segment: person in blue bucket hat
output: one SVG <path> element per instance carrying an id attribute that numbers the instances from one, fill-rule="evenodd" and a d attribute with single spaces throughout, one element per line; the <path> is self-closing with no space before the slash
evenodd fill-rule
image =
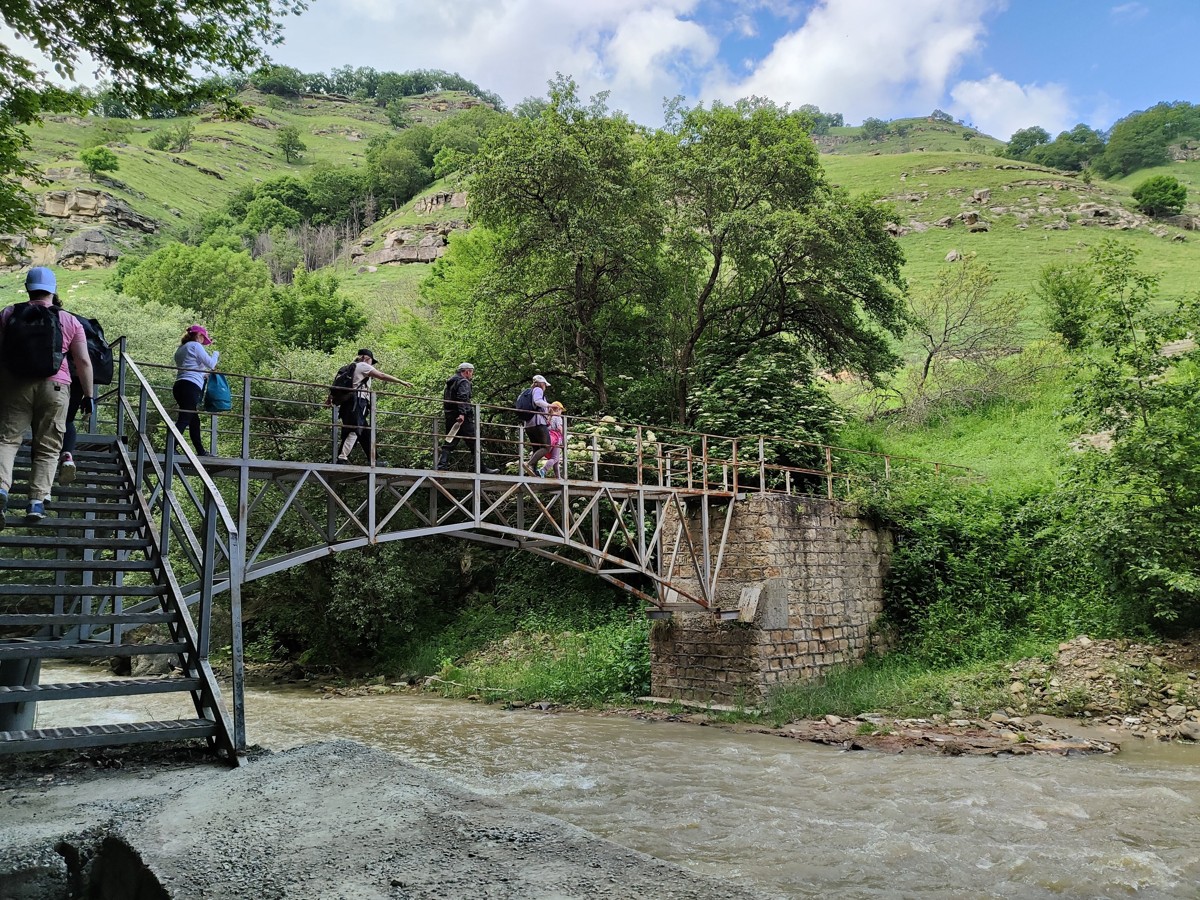
<path id="1" fill-rule="evenodd" d="M 16 457 L 27 429 L 32 431 L 31 468 L 28 483 L 28 508 L 25 524 L 38 524 L 45 516 L 45 502 L 49 499 L 62 448 L 71 383 L 68 356 L 72 360 L 85 397 L 93 397 L 93 370 L 82 325 L 66 311 L 54 306 L 57 287 L 55 274 L 47 267 L 34 267 L 26 274 L 27 301 L 0 309 L 0 472 L 0 528 L 5 526 Z"/>

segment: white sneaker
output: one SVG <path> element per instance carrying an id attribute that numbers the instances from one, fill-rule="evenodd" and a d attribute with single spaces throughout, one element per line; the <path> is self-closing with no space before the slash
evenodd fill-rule
<path id="1" fill-rule="evenodd" d="M 72 454 L 68 452 L 63 452 L 60 458 L 58 477 L 58 481 L 60 485 L 68 485 L 74 482 L 77 472 L 76 464 L 73 459 Z"/>

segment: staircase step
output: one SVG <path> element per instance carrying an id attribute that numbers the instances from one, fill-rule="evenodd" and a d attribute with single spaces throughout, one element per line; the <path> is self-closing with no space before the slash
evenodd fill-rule
<path id="1" fill-rule="evenodd" d="M 85 596 L 128 596 L 151 597 L 164 594 L 169 589 L 166 585 L 29 585 L 0 584 L 0 596 L 68 596 L 72 597 Z"/>
<path id="2" fill-rule="evenodd" d="M 192 691 L 201 688 L 201 679 L 192 677 L 175 677 L 167 676 L 158 678 L 128 679 L 90 682 L 42 684 L 29 686 L 0 686 L 0 704 L 86 699 L 101 697 L 126 696 Z"/>
<path id="3" fill-rule="evenodd" d="M 68 537 L 53 535 L 39 535 L 15 533 L 7 531 L 0 531 L 0 547 L 65 549 L 74 548 L 100 550 L 104 549 L 121 550 L 149 550 L 148 541 L 137 538 L 124 538 Z"/>
<path id="4" fill-rule="evenodd" d="M 92 513 L 108 515 L 133 513 L 137 510 L 137 506 L 129 502 L 95 502 L 61 501 L 52 497 L 49 506 L 49 510 L 56 514 L 63 512 L 75 512 Z"/>
<path id="5" fill-rule="evenodd" d="M 110 471 L 98 471 L 82 468 L 77 464 L 76 480 L 72 483 L 71 487 L 92 485 L 98 488 L 118 486 L 119 487 L 127 486 L 129 482 L 123 471 L 115 468 Z M 28 492 L 28 482 L 30 473 L 28 468 L 15 467 L 13 478 L 13 492 L 26 496 Z M 55 491 L 60 488 L 56 484 Z"/>
<path id="6" fill-rule="evenodd" d="M 123 560 L 101 559 L 88 560 L 78 559 L 30 558 L 0 558 L 0 573 L 4 570 L 55 571 L 87 571 L 108 572 L 151 571 L 158 567 L 152 560 Z"/>
<path id="7" fill-rule="evenodd" d="M 137 531 L 143 526 L 139 518 L 117 518 L 87 519 L 80 517 L 58 517 L 53 515 L 56 511 L 53 502 L 47 511 L 52 514 L 36 525 L 25 525 L 20 517 L 14 519 L 15 513 L 11 508 L 8 512 L 9 519 L 7 524 L 6 531 L 11 528 L 32 528 L 40 532 L 50 529 L 63 529 L 109 531 L 117 530 L 126 531 Z"/>
<path id="8" fill-rule="evenodd" d="M 179 655 L 187 651 L 187 645 L 183 643 L 141 644 L 71 643 L 60 641 L 15 640 L 10 642 L 0 642 L 0 660 L 37 658 L 48 659 L 123 657 L 170 654 Z"/>
<path id="9" fill-rule="evenodd" d="M 113 624 L 132 625 L 170 623 L 178 620 L 178 614 L 164 611 L 131 613 L 10 613 L 0 613 L 0 627 L 55 626 L 78 625 L 109 625 Z"/>
<path id="10" fill-rule="evenodd" d="M 132 494 L 132 487 L 126 483 L 114 485 L 106 484 L 88 484 L 89 480 L 82 476 L 69 486 L 54 486 L 52 493 L 53 498 L 66 498 L 119 497 L 126 501 Z"/>
<path id="11" fill-rule="evenodd" d="M 0 732 L 0 753 L 28 752 L 59 749 L 106 746 L 143 742 L 171 741 L 212 737 L 216 732 L 216 724 L 204 719 L 158 721 L 43 729 L 38 730 Z"/>

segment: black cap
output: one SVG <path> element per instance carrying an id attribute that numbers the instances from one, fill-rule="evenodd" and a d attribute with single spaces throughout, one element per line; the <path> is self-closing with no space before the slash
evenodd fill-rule
<path id="1" fill-rule="evenodd" d="M 373 353 L 370 349 L 363 348 L 358 350 L 357 356 L 369 356 L 373 365 L 377 361 Z"/>

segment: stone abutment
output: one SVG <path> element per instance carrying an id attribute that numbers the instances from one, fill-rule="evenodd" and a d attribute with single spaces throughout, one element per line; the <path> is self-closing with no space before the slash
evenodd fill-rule
<path id="1" fill-rule="evenodd" d="M 860 660 L 880 639 L 873 628 L 883 609 L 883 587 L 891 550 L 891 536 L 839 502 L 774 495 L 751 495 L 734 506 L 713 606 L 730 615 L 737 610 L 737 620 L 723 620 L 711 611 L 676 611 L 670 619 L 656 622 L 651 637 L 652 693 L 658 697 L 726 704 L 758 705 L 774 687 L 814 679 L 836 666 Z M 710 556 L 715 563 L 726 512 L 722 505 L 710 507 Z M 690 509 L 685 522 L 699 551 L 699 509 Z M 679 516 L 671 513 L 663 531 L 673 535 L 679 526 Z"/>

